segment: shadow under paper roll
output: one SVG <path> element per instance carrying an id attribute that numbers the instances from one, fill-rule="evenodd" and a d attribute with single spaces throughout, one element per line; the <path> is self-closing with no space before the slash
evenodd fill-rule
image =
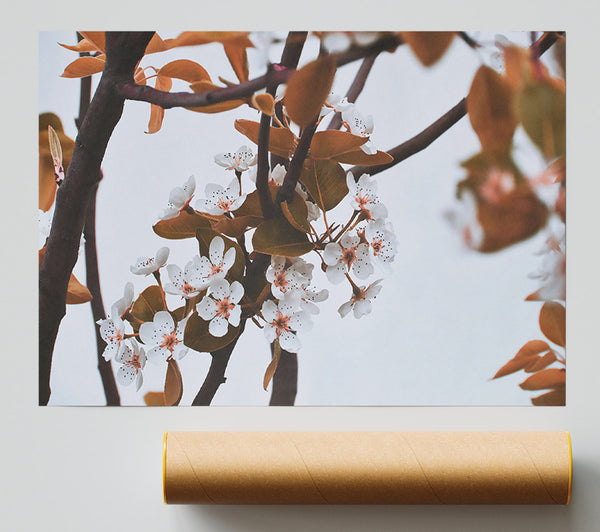
<path id="1" fill-rule="evenodd" d="M 167 432 L 164 437 L 163 476 L 165 502 L 169 504 L 505 504 L 568 504 L 570 499 L 572 470 L 571 448 L 569 432 Z"/>

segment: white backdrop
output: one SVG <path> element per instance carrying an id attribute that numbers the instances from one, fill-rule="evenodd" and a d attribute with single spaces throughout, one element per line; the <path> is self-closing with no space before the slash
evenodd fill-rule
<path id="1" fill-rule="evenodd" d="M 514 0 L 486 6 L 475 0 L 421 2 L 404 6 L 385 0 L 375 3 L 303 1 L 302 9 L 286 8 L 285 16 L 298 30 L 308 27 L 438 29 L 550 28 L 567 30 L 569 37 L 568 145 L 570 178 L 568 204 L 569 265 L 568 270 L 569 315 L 567 319 L 569 378 L 566 407 L 548 408 L 511 407 L 277 408 L 230 407 L 161 409 L 47 408 L 37 407 L 36 257 L 37 153 L 37 76 L 38 31 L 80 27 L 99 29 L 145 29 L 157 26 L 199 28 L 203 26 L 272 29 L 282 3 L 262 2 L 260 7 L 239 2 L 197 5 L 196 11 L 188 2 L 138 6 L 108 1 L 99 6 L 66 1 L 35 5 L 24 1 L 13 5 L 0 39 L 4 72 L 2 150 L 7 169 L 0 205 L 4 223 L 0 227 L 5 246 L 2 263 L 4 305 L 0 308 L 3 339 L 4 377 L 0 393 L 4 431 L 0 446 L 4 457 L 0 525 L 5 530 L 91 531 L 136 530 L 163 532 L 313 530 L 446 531 L 527 532 L 531 530 L 595 532 L 600 521 L 600 437 L 596 388 L 600 365 L 596 348 L 600 286 L 597 277 L 599 255 L 595 235 L 600 182 L 596 179 L 599 110 L 597 92 L 600 75 L 594 66 L 598 8 L 585 1 L 532 0 L 526 3 Z M 162 503 L 160 456 L 163 430 L 566 430 L 571 430 L 574 448 L 574 485 L 570 507 L 451 507 L 315 507 L 165 507 Z"/>
<path id="2" fill-rule="evenodd" d="M 380 269 L 368 282 L 383 276 L 384 287 L 373 306 L 373 313 L 357 321 L 351 314 L 342 320 L 336 310 L 349 296 L 348 285 L 332 286 L 317 266 L 314 283 L 331 291 L 311 332 L 300 334 L 298 405 L 396 405 L 529 404 L 530 393 L 520 390 L 521 374 L 490 382 L 490 377 L 528 340 L 541 337 L 538 325 L 540 303 L 523 301 L 540 284 L 526 276 L 540 266 L 542 258 L 533 254 L 543 246 L 544 233 L 501 252 L 488 255 L 468 250 L 443 215 L 454 206 L 455 184 L 466 175 L 459 164 L 481 149 L 466 117 L 426 150 L 377 177 L 380 197 L 387 206 L 398 241 L 398 254 L 390 269 Z M 170 189 L 194 174 L 197 181 L 196 198 L 203 198 L 205 183 L 214 182 L 226 185 L 234 175 L 213 163 L 213 155 L 251 143 L 233 128 L 235 118 L 259 119 L 258 113 L 247 106 L 218 115 L 204 115 L 178 109 L 168 110 L 160 133 L 145 135 L 150 105 L 129 101 L 107 149 L 97 201 L 98 250 L 102 290 L 106 309 L 121 296 L 125 281 L 132 280 L 138 293 L 151 282 L 129 273 L 129 266 L 139 255 L 151 255 L 163 244 L 171 247 L 170 262 L 183 266 L 197 251 L 196 240 L 164 241 L 151 228 L 166 203 Z M 372 114 L 375 120 L 374 143 L 382 149 L 391 148 L 422 130 L 465 96 L 481 59 L 458 38 L 440 63 L 430 70 L 422 67 L 406 47 L 379 56 L 356 106 L 365 114 Z M 96 367 L 95 342 L 89 307 L 70 306 L 61 327 L 53 362 L 51 404 L 101 404 L 105 401 Z M 56 112 L 63 120 L 67 133 L 74 138 L 79 101 L 79 80 L 59 78 L 66 65 L 78 56 L 55 43 L 76 43 L 73 32 L 40 34 L 40 112 Z M 269 394 L 262 389 L 262 377 L 271 355 L 261 330 L 249 323 L 233 354 L 227 372 L 227 382 L 219 389 L 213 404 L 254 405 L 268 404 Z M 190 58 L 202 64 L 214 78 L 233 76 L 220 44 L 203 47 L 188 47 L 146 57 L 141 65 L 159 67 L 176 58 Z M 185 385 L 182 404 L 190 404 L 208 370 L 210 355 L 193 352 L 180 363 Z M 145 391 L 162 389 L 166 367 L 148 365 L 144 372 L 145 384 L 138 394 L 131 386 L 120 390 L 124 404 L 140 404 Z M 545 166 L 521 130 L 515 142 L 515 157 L 531 177 Z M 359 62 L 340 69 L 333 90 L 344 95 L 358 68 Z M 351 211 L 347 199 L 327 217 L 344 223 Z M 259 51 L 250 50 L 251 78 L 263 73 Z M 310 37 L 300 64 L 316 57 L 318 40 Z M 525 46 L 530 42 L 527 33 L 505 34 L 511 40 Z M 494 41 L 494 31 L 477 35 L 483 41 Z M 83 256 L 77 268 L 79 280 L 85 279 Z M 280 60 L 281 47 L 273 47 L 271 61 Z M 180 299 L 173 295 L 173 308 L 180 305 Z M 164 39 L 178 32 L 160 32 Z M 187 90 L 183 83 L 172 90 Z"/>

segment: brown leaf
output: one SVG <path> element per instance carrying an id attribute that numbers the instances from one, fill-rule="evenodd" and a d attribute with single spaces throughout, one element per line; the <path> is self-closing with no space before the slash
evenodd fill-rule
<path id="1" fill-rule="evenodd" d="M 91 42 L 86 39 L 83 39 L 75 45 L 69 45 L 58 43 L 61 47 L 69 50 L 77 52 L 93 52 L 100 51 L 97 45 Z"/>
<path id="2" fill-rule="evenodd" d="M 217 42 L 246 47 L 246 48 L 254 46 L 248 35 L 249 32 L 233 31 L 228 32 L 222 31 L 187 31 L 182 33 L 174 39 L 167 39 L 164 41 L 169 49 L 176 47 L 201 45 L 213 42 Z"/>
<path id="3" fill-rule="evenodd" d="M 550 346 L 546 342 L 539 340 L 534 340 L 526 343 L 508 363 L 498 370 L 493 379 L 499 378 L 534 365 L 540 360 L 539 353 L 550 350 Z"/>
<path id="4" fill-rule="evenodd" d="M 226 335 L 221 337 L 216 337 L 210 334 L 209 329 L 209 322 L 204 320 L 195 312 L 190 315 L 187 322 L 184 333 L 184 345 L 198 352 L 214 352 L 230 344 L 239 335 L 239 327 L 234 327 L 230 324 Z"/>
<path id="5" fill-rule="evenodd" d="M 248 215 L 246 216 L 237 216 L 232 219 L 225 217 L 217 222 L 214 226 L 215 231 L 222 233 L 235 238 L 238 238 L 242 236 L 248 227 L 257 227 L 264 219 L 260 216 Z"/>
<path id="6" fill-rule="evenodd" d="M 246 47 L 224 42 L 223 45 L 226 55 L 240 83 L 248 81 L 249 71 Z"/>
<path id="7" fill-rule="evenodd" d="M 155 314 L 160 311 L 166 310 L 161 290 L 158 286 L 152 285 L 141 292 L 141 293 L 133 304 L 132 308 L 130 312 L 138 320 L 142 322 L 148 322 L 153 320 Z M 140 323 L 132 319 L 130 322 L 135 332 L 139 330 Z"/>
<path id="8" fill-rule="evenodd" d="M 551 349 L 549 345 L 545 341 L 539 340 L 533 340 L 528 342 L 520 348 L 514 358 L 515 359 L 529 358 L 530 357 Z"/>
<path id="9" fill-rule="evenodd" d="M 186 211 L 182 211 L 176 218 L 165 220 L 161 220 L 153 226 L 153 231 L 162 238 L 171 239 L 179 239 L 192 238 L 196 237 L 196 230 L 201 227 L 210 227 L 210 221 L 205 217 L 199 214 L 191 214 Z"/>
<path id="10" fill-rule="evenodd" d="M 253 96 L 252 101 L 253 105 L 261 112 L 270 116 L 274 116 L 274 98 L 270 94 L 266 93 L 262 93 Z"/>
<path id="11" fill-rule="evenodd" d="M 66 299 L 66 304 L 81 304 L 86 303 L 92 300 L 92 296 L 88 289 L 82 284 L 81 284 L 73 274 L 71 274 L 68 285 Z"/>
<path id="12" fill-rule="evenodd" d="M 193 61 L 184 59 L 181 59 L 170 62 L 165 65 L 158 71 L 158 75 L 184 80 L 189 83 L 193 83 L 201 81 L 211 81 L 210 75 L 208 73 L 201 65 Z"/>
<path id="13" fill-rule="evenodd" d="M 489 67 L 483 65 L 477 72 L 473 80 L 467 99 L 467 106 L 469 119 L 474 130 L 478 136 L 484 151 L 492 151 L 505 152 L 509 150 L 517 123 L 514 111 L 514 95 L 510 86 L 501 75 Z"/>
<path id="14" fill-rule="evenodd" d="M 361 149 L 350 152 L 334 157 L 335 160 L 341 163 L 346 164 L 373 166 L 378 165 L 387 164 L 393 161 L 393 157 L 387 153 L 382 151 L 378 151 L 374 154 L 367 154 Z"/>
<path id="15" fill-rule="evenodd" d="M 288 129 L 271 127 L 269 139 L 269 151 L 284 158 L 289 158 L 295 149 L 296 141 L 292 132 Z M 235 128 L 253 142 L 258 145 L 259 123 L 252 121 L 241 119 L 237 119 L 234 124 Z"/>
<path id="16" fill-rule="evenodd" d="M 62 149 L 59 138 L 56 132 L 51 125 L 48 125 L 48 131 L 49 145 L 51 156 L 53 160 L 55 166 L 62 166 L 62 159 L 63 161 L 62 153 Z"/>
<path id="17" fill-rule="evenodd" d="M 158 391 L 149 391 L 144 395 L 143 400 L 147 406 L 166 406 L 165 399 L 165 395 L 164 391 L 156 392 Z"/>
<path id="18" fill-rule="evenodd" d="M 339 163 L 334 161 L 320 160 L 308 161 L 301 173 L 300 177 L 300 181 L 306 188 L 315 202 L 322 210 L 327 211 L 332 209 L 341 202 L 344 197 L 348 194 L 348 187 L 346 183 L 346 173 Z"/>
<path id="19" fill-rule="evenodd" d="M 549 340 L 562 347 L 565 347 L 565 340 L 566 314 L 565 307 L 561 304 L 556 302 L 548 301 L 544 303 L 540 312 L 539 322 L 541 331 Z"/>
<path id="20" fill-rule="evenodd" d="M 549 351 L 540 357 L 535 357 L 524 369 L 526 373 L 534 373 L 539 371 L 545 368 L 557 360 L 555 353 L 553 351 Z"/>
<path id="21" fill-rule="evenodd" d="M 566 146 L 566 104 L 565 91 L 558 87 L 550 80 L 544 80 L 537 83 L 526 84 L 518 94 L 516 104 L 517 112 L 526 133 L 547 159 L 553 159 L 564 155 Z"/>
<path id="22" fill-rule="evenodd" d="M 455 32 L 421 32 L 400 32 L 401 37 L 404 42 L 408 44 L 414 54 L 421 63 L 425 66 L 430 66 L 437 62 L 444 54 L 449 47 L 454 37 Z"/>
<path id="23" fill-rule="evenodd" d="M 75 60 L 67 66 L 61 76 L 65 78 L 77 78 L 86 77 L 103 71 L 105 63 L 105 56 L 95 57 L 88 56 L 86 57 L 81 57 Z"/>
<path id="24" fill-rule="evenodd" d="M 321 110 L 330 92 L 336 70 L 335 58 L 328 54 L 309 63 L 290 76 L 285 93 L 284 102 L 287 114 L 294 122 L 302 127 L 306 126 L 316 118 Z"/>
<path id="25" fill-rule="evenodd" d="M 152 134 L 158 132 L 161 128 L 164 117 L 165 111 L 163 107 L 157 105 L 151 104 L 151 111 L 147 133 Z M 158 75 L 156 79 L 155 89 L 167 92 L 172 88 L 172 79 L 169 77 Z"/>
<path id="26" fill-rule="evenodd" d="M 296 229 L 283 217 L 266 220 L 257 227 L 252 239 L 252 244 L 255 251 L 271 255 L 277 255 L 287 257 L 297 257 L 305 254 L 312 250 L 314 246 L 308 239 L 307 235 L 303 232 Z"/>
<path id="27" fill-rule="evenodd" d="M 236 108 L 244 104 L 246 100 L 231 100 L 229 101 L 225 101 L 202 107 L 188 107 L 187 109 L 195 112 L 211 114 L 222 112 Z M 204 93 L 224 88 L 213 84 L 209 81 L 204 80 L 190 84 L 190 87 L 194 93 Z"/>
<path id="28" fill-rule="evenodd" d="M 147 46 L 144 53 L 146 54 L 150 54 L 159 52 L 166 51 L 168 48 L 166 44 L 163 40 L 158 34 L 159 33 L 154 33 L 154 34 Z"/>
<path id="29" fill-rule="evenodd" d="M 94 45 L 98 51 L 105 52 L 105 32 L 101 31 L 79 31 L 80 35 L 86 40 Z"/>
<path id="30" fill-rule="evenodd" d="M 296 229 L 303 232 L 308 233 L 311 231 L 309 223 L 307 219 L 307 209 L 306 204 L 303 200 L 302 202 L 304 209 L 298 209 L 296 205 L 292 202 L 291 204 L 284 200 L 280 205 L 283 214 L 287 221 Z"/>
<path id="31" fill-rule="evenodd" d="M 166 406 L 177 406 L 182 398 L 183 386 L 182 376 L 177 362 L 173 358 L 169 358 L 168 363 L 164 388 L 164 398 Z"/>
<path id="32" fill-rule="evenodd" d="M 564 369 L 550 368 L 535 373 L 519 385 L 524 390 L 535 390 L 556 388 L 565 387 L 565 380 L 566 373 Z"/>
<path id="33" fill-rule="evenodd" d="M 565 406 L 566 402 L 566 390 L 563 388 L 559 389 L 556 389 L 531 399 L 532 404 L 536 406 Z"/>
<path id="34" fill-rule="evenodd" d="M 263 380 L 263 387 L 266 392 L 268 386 L 274 375 L 278 366 L 281 354 L 281 349 L 277 340 L 274 343 L 274 347 L 273 356 L 271 361 L 267 367 L 265 373 Z"/>
<path id="35" fill-rule="evenodd" d="M 310 157 L 314 159 L 328 159 L 350 152 L 354 152 L 362 145 L 368 141 L 368 137 L 361 137 L 344 131 L 330 130 L 316 132 L 313 137 L 310 148 Z"/>

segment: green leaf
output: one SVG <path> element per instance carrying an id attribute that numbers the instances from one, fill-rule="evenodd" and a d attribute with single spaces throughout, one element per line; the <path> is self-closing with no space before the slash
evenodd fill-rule
<path id="1" fill-rule="evenodd" d="M 227 334 L 222 337 L 215 337 L 211 335 L 208 328 L 209 322 L 204 320 L 195 312 L 188 317 L 184 333 L 184 345 L 196 351 L 203 352 L 213 352 L 226 346 L 232 342 L 239 335 L 239 327 L 234 327 L 230 325 Z"/>
<path id="2" fill-rule="evenodd" d="M 526 84 L 517 97 L 517 111 L 524 129 L 527 134 L 548 160 L 565 155 L 566 139 L 566 103 L 565 92 L 558 87 L 549 80 L 545 80 L 538 83 Z"/>
<path id="3" fill-rule="evenodd" d="M 330 92 L 336 70 L 336 64 L 333 56 L 327 55 L 307 64 L 297 71 L 289 78 L 284 99 L 284 104 L 288 115 L 294 122 L 302 127 L 307 126 L 320 112 Z"/>
<path id="4" fill-rule="evenodd" d="M 161 220 L 154 225 L 153 229 L 155 233 L 163 238 L 170 239 L 179 239 L 192 238 L 196 236 L 197 228 L 210 227 L 210 223 L 208 219 L 198 214 L 191 214 L 186 211 L 182 211 L 177 217 L 167 220 Z"/>
<path id="5" fill-rule="evenodd" d="M 168 361 L 164 390 L 164 400 L 166 406 L 177 406 L 181 399 L 183 391 L 183 382 L 181 373 L 177 362 L 171 358 Z"/>
<path id="6" fill-rule="evenodd" d="M 333 209 L 348 193 L 348 188 L 346 182 L 346 175 L 344 170 L 338 162 L 325 160 L 323 161 L 309 161 L 301 173 L 300 180 L 320 208 L 326 211 Z"/>
<path id="7" fill-rule="evenodd" d="M 196 237 L 199 244 L 200 255 L 209 257 L 209 249 L 212 239 L 218 236 L 222 238 L 225 244 L 225 254 L 232 246 L 236 251 L 236 257 L 233 265 L 226 276 L 231 280 L 235 280 L 239 281 L 243 278 L 245 266 L 245 256 L 240 246 L 235 242 L 215 231 L 209 228 L 197 228 Z"/>
<path id="8" fill-rule="evenodd" d="M 132 308 L 131 313 L 134 317 L 143 322 L 152 321 L 155 314 L 159 311 L 166 310 L 163 299 L 161 289 L 157 286 L 154 285 L 147 288 L 139 295 Z M 136 333 L 139 329 L 139 323 L 132 321 L 131 324 Z"/>
<path id="9" fill-rule="evenodd" d="M 314 246 L 308 239 L 306 234 L 294 228 L 284 217 L 264 221 L 256 230 L 253 236 L 252 242 L 254 250 L 265 254 L 289 257 L 297 257 L 305 254 L 312 250 Z"/>

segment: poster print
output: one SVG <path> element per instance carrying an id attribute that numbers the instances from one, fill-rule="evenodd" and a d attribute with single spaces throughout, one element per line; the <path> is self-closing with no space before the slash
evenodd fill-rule
<path id="1" fill-rule="evenodd" d="M 514 404 L 561 405 L 565 403 L 565 32 L 193 32 L 45 32 L 40 34 L 39 373 L 40 404 L 179 405 L 412 405 Z"/>

